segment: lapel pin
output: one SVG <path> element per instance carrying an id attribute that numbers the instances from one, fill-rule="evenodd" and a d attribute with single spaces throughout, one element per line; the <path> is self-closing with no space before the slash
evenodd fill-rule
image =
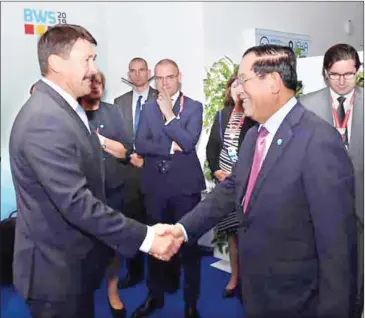
<path id="1" fill-rule="evenodd" d="M 104 128 L 104 125 L 102 124 L 101 123 L 100 128 Z"/>
<path id="2" fill-rule="evenodd" d="M 277 141 L 277 145 L 279 145 L 279 147 L 282 143 L 282 139 L 278 139 Z"/>

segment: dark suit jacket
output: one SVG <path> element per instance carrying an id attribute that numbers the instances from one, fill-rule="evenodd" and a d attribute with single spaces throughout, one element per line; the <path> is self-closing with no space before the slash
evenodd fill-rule
<path id="1" fill-rule="evenodd" d="M 184 96 L 185 100 L 184 107 L 179 119 L 174 119 L 166 126 L 162 114 L 156 101 L 148 102 L 143 108 L 137 133 L 135 144 L 137 153 L 143 156 L 145 161 L 142 173 L 142 192 L 151 194 L 158 192 L 164 191 L 171 196 L 178 195 L 186 195 L 200 193 L 205 187 L 205 182 L 200 163 L 195 150 L 196 145 L 199 139 L 202 127 L 202 115 L 203 109 L 201 103 Z M 172 141 L 175 141 L 184 150 L 171 155 L 170 153 Z M 159 166 L 163 161 L 168 167 L 168 172 L 165 174 L 160 173 Z M 179 97 L 174 107 L 175 115 L 179 111 Z"/>
<path id="2" fill-rule="evenodd" d="M 238 215 L 241 225 L 238 229 L 240 274 L 245 308 L 248 318 L 295 318 L 301 317 L 312 318 L 348 318 L 353 302 L 356 289 L 356 225 L 354 213 L 354 176 L 350 159 L 339 135 L 333 127 L 298 103 L 285 118 L 275 136 L 267 154 L 255 185 L 247 211 Z M 216 187 L 211 194 L 180 221 L 187 231 L 189 240 L 195 240 L 227 215 L 232 210 L 242 211 L 241 203 L 246 190 L 249 175 L 252 164 L 257 136 L 257 130 L 254 126 L 248 132 L 241 147 L 237 164 L 234 169 L 232 176 Z M 278 143 L 277 139 L 282 139 L 283 143 Z"/>
<path id="3" fill-rule="evenodd" d="M 127 202 L 133 202 L 142 200 L 140 186 L 141 188 L 141 169 L 133 167 L 132 165 L 124 165 L 123 170 L 123 176 L 126 186 L 125 198 Z M 126 125 L 127 131 L 131 139 L 134 140 L 135 138 L 133 130 L 132 99 L 133 101 L 133 91 L 130 91 L 125 94 L 115 99 L 114 101 L 123 118 Z M 126 211 L 130 217 L 136 217 L 142 220 L 143 218 L 144 212 L 140 211 L 139 212 L 137 207 L 133 207 L 133 211 Z M 158 92 L 150 86 L 147 100 L 150 101 L 157 99 Z"/>
<path id="4" fill-rule="evenodd" d="M 209 139 L 207 144 L 206 153 L 208 164 L 213 175 L 215 171 L 220 170 L 219 163 L 219 157 L 221 150 L 223 146 L 221 135 L 224 136 L 224 133 L 229 121 L 229 119 L 234 108 L 233 106 L 225 106 L 222 110 L 221 127 L 219 123 L 219 112 L 217 112 L 210 134 Z M 242 125 L 239 138 L 239 145 L 238 152 L 242 142 L 247 132 L 250 128 L 257 123 L 250 118 L 246 117 Z"/>
<path id="5" fill-rule="evenodd" d="M 115 97 L 114 104 L 117 105 L 117 106 L 125 120 L 127 124 L 127 130 L 132 140 L 133 138 L 134 140 L 133 131 L 133 122 L 132 107 L 133 95 L 133 91 L 130 91 L 120 96 L 116 98 Z M 147 100 L 148 101 L 156 100 L 157 98 L 158 93 L 155 89 L 150 86 L 148 95 Z"/>
<path id="6" fill-rule="evenodd" d="M 350 142 L 348 151 L 353 163 L 355 172 L 356 192 L 356 212 L 362 227 L 364 222 L 364 102 L 363 98 L 364 94 L 363 88 L 359 87 L 355 87 L 355 97 L 352 117 Z M 310 93 L 301 97 L 300 100 L 303 105 L 308 109 L 312 111 L 332 125 L 334 124 L 333 119 L 330 92 L 329 88 L 325 88 L 318 91 Z"/>
<path id="7" fill-rule="evenodd" d="M 11 133 L 9 150 L 11 168 L 16 194 L 18 214 L 16 228 L 14 263 L 14 278 L 15 286 L 23 297 L 51 301 L 63 301 L 68 296 L 92 291 L 98 286 L 104 275 L 111 251 L 110 247 L 129 257 L 137 252 L 145 237 L 147 231 L 146 226 L 124 217 L 119 211 L 115 211 L 104 204 L 105 196 L 100 144 L 92 136 L 77 114 L 63 98 L 43 81 L 36 83 L 36 91 L 21 109 L 15 120 Z"/>
<path id="8" fill-rule="evenodd" d="M 99 130 L 99 133 L 103 136 L 112 140 L 122 143 L 126 149 L 131 150 L 133 147 L 132 140 L 126 130 L 126 124 L 115 105 L 109 104 L 105 102 L 100 102 L 99 110 L 87 112 L 89 121 L 94 128 Z M 116 158 L 103 150 L 103 157 L 105 169 L 105 179 L 106 189 L 114 189 L 123 185 L 123 169 L 125 165 L 121 159 Z"/>

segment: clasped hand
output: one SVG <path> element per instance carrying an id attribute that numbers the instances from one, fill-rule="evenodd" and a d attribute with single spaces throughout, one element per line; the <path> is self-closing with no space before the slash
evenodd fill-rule
<path id="1" fill-rule="evenodd" d="M 153 226 L 155 234 L 152 246 L 149 253 L 156 258 L 165 261 L 169 261 L 179 250 L 184 240 L 184 234 L 182 230 L 179 226 L 175 225 L 163 224 L 157 224 Z"/>

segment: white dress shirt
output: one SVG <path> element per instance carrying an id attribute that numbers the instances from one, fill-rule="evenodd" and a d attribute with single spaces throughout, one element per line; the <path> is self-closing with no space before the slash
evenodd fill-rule
<path id="1" fill-rule="evenodd" d="M 63 89 L 53 82 L 43 77 L 42 76 L 42 81 L 43 81 L 52 88 L 63 97 L 72 108 L 77 114 L 84 123 L 88 130 L 90 131 L 87 116 L 84 110 L 80 104 L 69 94 L 63 90 Z M 150 251 L 154 239 L 155 233 L 153 228 L 149 226 L 147 226 L 147 232 L 146 236 L 139 249 L 141 251 L 147 253 Z"/>
<path id="2" fill-rule="evenodd" d="M 345 113 L 350 109 L 352 105 L 350 103 L 355 91 L 354 88 L 351 92 L 346 95 L 344 95 L 342 96 L 346 98 L 344 102 L 344 109 Z M 334 107 L 336 110 L 336 112 L 339 105 L 338 98 L 340 96 L 331 89 L 330 90 L 331 96 L 333 100 L 333 104 L 331 105 L 332 109 Z M 353 111 L 351 111 L 347 125 L 347 128 L 348 142 L 350 142 L 351 132 L 352 121 L 352 117 Z M 333 114 L 332 113 L 334 125 L 334 128 L 336 124 L 335 121 Z"/>
<path id="3" fill-rule="evenodd" d="M 142 96 L 141 105 L 141 110 L 143 109 L 143 105 L 147 102 L 149 91 L 149 85 L 148 87 L 144 92 L 140 93 L 139 93 L 134 90 L 133 89 L 132 105 L 133 127 L 135 122 L 135 117 L 136 107 L 139 96 Z"/>
<path id="4" fill-rule="evenodd" d="M 267 129 L 268 133 L 265 139 L 266 146 L 264 154 L 264 161 L 271 145 L 275 135 L 278 130 L 284 119 L 292 109 L 297 103 L 297 99 L 293 96 L 289 101 L 270 117 L 264 124 L 259 126 L 258 130 L 260 131 L 261 127 L 263 126 Z M 185 237 L 185 241 L 189 240 L 188 239 L 188 236 L 186 231 L 183 225 L 179 223 L 176 224 L 181 228 L 183 232 Z M 243 204 L 244 200 L 243 198 L 242 203 Z"/>

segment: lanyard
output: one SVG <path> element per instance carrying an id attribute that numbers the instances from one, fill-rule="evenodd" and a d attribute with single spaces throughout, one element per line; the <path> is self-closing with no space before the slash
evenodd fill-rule
<path id="1" fill-rule="evenodd" d="M 339 131 L 341 135 L 344 135 L 346 130 L 347 130 L 347 127 L 349 119 L 354 103 L 354 94 L 353 94 L 350 101 L 350 108 L 346 111 L 345 116 L 345 117 L 342 123 L 340 123 L 338 115 L 334 105 L 334 102 L 332 96 L 331 97 L 332 105 L 333 105 L 332 109 L 335 123 L 335 128 Z"/>

